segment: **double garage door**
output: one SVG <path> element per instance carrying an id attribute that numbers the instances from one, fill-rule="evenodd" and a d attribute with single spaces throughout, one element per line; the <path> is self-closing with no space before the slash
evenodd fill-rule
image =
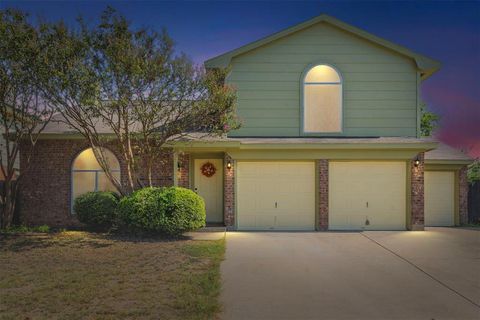
<path id="1" fill-rule="evenodd" d="M 315 183 L 316 179 L 314 162 L 250 162 L 244 161 L 237 164 L 237 228 L 242 230 L 314 230 L 316 206 Z M 406 162 L 330 162 L 329 169 L 329 229 L 334 230 L 382 229 L 395 230 L 404 230 L 406 223 Z"/>

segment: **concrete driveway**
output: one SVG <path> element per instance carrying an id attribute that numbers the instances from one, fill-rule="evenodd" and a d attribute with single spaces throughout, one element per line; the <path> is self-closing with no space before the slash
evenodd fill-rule
<path id="1" fill-rule="evenodd" d="M 427 319 L 480 319 L 480 231 L 476 230 L 441 228 L 431 228 L 424 232 L 354 232 L 350 233 L 332 232 L 303 233 L 273 232 L 227 232 L 227 246 L 226 259 L 222 264 L 223 289 L 221 297 L 224 308 L 221 319 Z"/>

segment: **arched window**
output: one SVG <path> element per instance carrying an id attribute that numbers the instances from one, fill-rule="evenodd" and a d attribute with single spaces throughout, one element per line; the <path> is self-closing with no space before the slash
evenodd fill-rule
<path id="1" fill-rule="evenodd" d="M 337 133 L 342 131 L 342 80 L 338 71 L 332 67 L 327 65 L 316 65 L 308 70 L 305 75 L 303 81 L 303 129 L 304 133 Z"/>
<path id="2" fill-rule="evenodd" d="M 87 192 L 94 191 L 115 191 L 115 188 L 108 178 L 96 159 L 92 147 L 81 152 L 75 159 L 72 166 L 72 202 L 78 196 Z M 110 151 L 105 149 L 103 151 L 113 174 L 118 179 L 120 179 L 120 166 L 118 161 L 114 154 Z"/>

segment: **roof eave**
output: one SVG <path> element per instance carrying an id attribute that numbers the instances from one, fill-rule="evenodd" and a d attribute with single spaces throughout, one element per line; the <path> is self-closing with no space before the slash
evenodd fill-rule
<path id="1" fill-rule="evenodd" d="M 474 160 L 466 160 L 468 159 L 463 160 L 459 160 L 439 159 L 425 159 L 425 163 L 427 164 L 444 165 L 462 165 L 460 166 L 468 165 L 474 162 Z"/>

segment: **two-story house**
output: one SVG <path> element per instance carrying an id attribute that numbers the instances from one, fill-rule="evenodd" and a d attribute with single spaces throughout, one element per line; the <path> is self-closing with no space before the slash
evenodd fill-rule
<path id="1" fill-rule="evenodd" d="M 420 85 L 439 69 L 438 62 L 328 16 L 322 15 L 206 61 L 205 68 L 230 68 L 230 73 L 226 81 L 238 90 L 238 114 L 244 126 L 222 139 L 193 141 L 173 144 L 175 152 L 155 174 L 159 185 L 175 185 L 191 188 L 205 198 L 207 210 L 207 222 L 223 224 L 232 229 L 245 230 L 423 230 L 424 226 L 452 226 L 466 221 L 467 191 L 466 166 L 471 160 L 461 153 L 434 141 L 420 138 Z M 30 178 L 23 190 L 22 211 L 28 222 L 61 225 L 75 224 L 75 219 L 70 210 L 74 195 L 87 191 L 108 188 L 101 170 L 84 142 L 65 128 L 51 127 L 46 130 L 38 144 Z M 121 160 L 116 165 L 121 176 L 125 174 Z"/>

